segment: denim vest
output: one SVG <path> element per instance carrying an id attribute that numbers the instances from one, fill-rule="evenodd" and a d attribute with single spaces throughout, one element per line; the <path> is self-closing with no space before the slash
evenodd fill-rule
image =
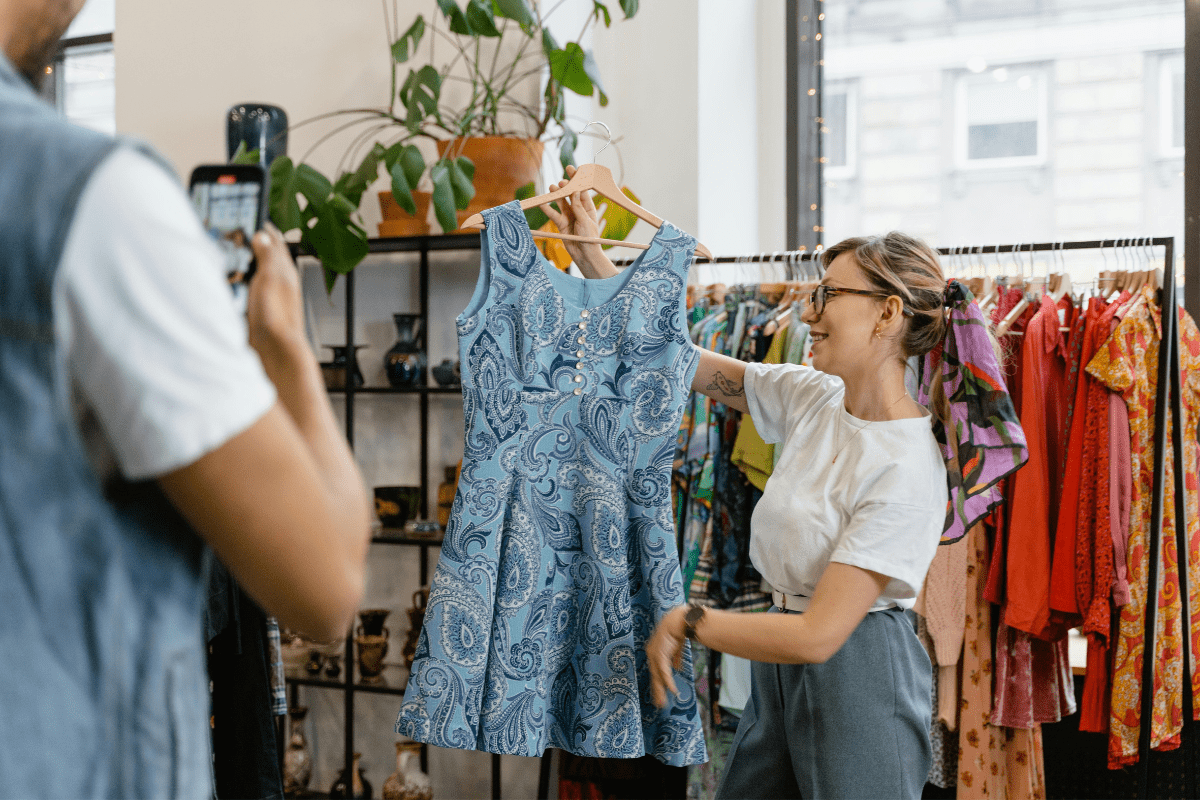
<path id="1" fill-rule="evenodd" d="M 52 287 L 80 194 L 97 166 L 120 144 L 111 138 L 69 124 L 42 101 L 0 53 L 0 655 L 0 795 L 18 797 L 212 797 L 208 691 L 201 623 L 203 580 L 210 553 L 152 482 L 128 486 L 118 495 L 107 496 L 85 454 L 71 405 L 71 384 L 54 332 Z"/>

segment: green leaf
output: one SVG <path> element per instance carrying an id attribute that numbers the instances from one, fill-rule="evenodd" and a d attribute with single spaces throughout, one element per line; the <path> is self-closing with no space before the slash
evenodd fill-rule
<path id="1" fill-rule="evenodd" d="M 543 29 L 542 34 L 543 51 L 549 60 L 551 54 L 559 50 L 557 43 L 548 29 Z"/>
<path id="2" fill-rule="evenodd" d="M 449 171 L 456 208 L 460 210 L 466 209 L 475 194 L 475 189 L 473 185 L 473 179 L 475 170 L 473 162 L 465 157 L 461 157 L 449 163 Z"/>
<path id="3" fill-rule="evenodd" d="M 295 166 L 288 156 L 278 156 L 270 167 L 271 181 L 269 201 L 270 216 L 275 225 L 284 233 L 300 227 L 302 221 L 295 184 Z"/>
<path id="4" fill-rule="evenodd" d="M 586 53 L 580 45 L 570 41 L 564 49 L 552 52 L 548 58 L 552 78 L 563 86 L 583 96 L 591 96 L 593 92 L 593 85 L 584 67 Z"/>
<path id="5" fill-rule="evenodd" d="M 305 197 L 310 204 L 323 205 L 333 192 L 332 184 L 326 177 L 307 164 L 300 164 L 295 170 L 294 176 L 296 191 Z"/>
<path id="6" fill-rule="evenodd" d="M 255 165 L 260 163 L 261 159 L 261 154 L 259 149 L 247 150 L 247 143 L 243 140 L 238 146 L 229 163 L 233 165 Z"/>
<path id="7" fill-rule="evenodd" d="M 592 51 L 585 51 L 582 67 L 585 73 L 599 94 L 599 102 L 602 107 L 607 106 L 608 102 L 608 98 L 602 87 L 598 66 L 595 61 Z"/>
<path id="8" fill-rule="evenodd" d="M 307 239 L 327 270 L 340 274 L 347 274 L 368 255 L 369 245 L 365 231 L 353 224 L 344 212 L 344 207 L 340 204 L 330 203 L 318 208 L 316 223 L 307 233 Z"/>
<path id="9" fill-rule="evenodd" d="M 448 233 L 458 228 L 457 217 L 455 211 L 455 199 L 447 160 L 442 160 L 435 163 L 431 169 L 430 176 L 433 186 L 432 201 L 435 211 L 435 215 L 444 233 Z"/>
<path id="10" fill-rule="evenodd" d="M 454 0 L 436 0 L 439 8 L 447 20 L 451 31 L 458 34 L 465 35 L 472 35 L 473 32 L 465 16 L 460 8 Z"/>
<path id="11" fill-rule="evenodd" d="M 466 11 L 466 20 L 472 32 L 477 35 L 487 37 L 497 37 L 501 35 L 494 21 L 494 11 L 491 3 L 480 0 L 469 0 Z"/>
<path id="12" fill-rule="evenodd" d="M 523 211 L 531 230 L 535 230 L 539 229 L 549 221 L 549 217 L 545 213 L 540 207 L 534 207 Z M 518 188 L 515 193 L 515 199 L 520 200 L 524 200 L 535 196 L 536 192 L 535 182 L 531 182 Z M 557 209 L 557 204 L 552 204 Z"/>
<path id="13" fill-rule="evenodd" d="M 425 32 L 425 22 L 422 15 L 418 15 L 416 19 L 410 27 L 392 46 L 392 53 L 396 63 L 405 63 L 413 53 L 414 54 Z"/>
<path id="14" fill-rule="evenodd" d="M 333 186 L 333 192 L 346 196 L 356 207 L 360 204 L 362 196 L 369 187 L 378 177 L 378 168 L 385 155 L 385 150 L 381 144 L 376 143 L 367 154 L 356 170 L 343 174 Z"/>
<path id="15" fill-rule="evenodd" d="M 406 107 L 406 125 L 411 132 L 416 133 L 420 128 L 425 118 L 436 115 L 439 101 L 442 80 L 440 75 L 432 65 L 426 65 L 419 70 L 410 72 L 399 93 L 400 100 Z"/>
<path id="16" fill-rule="evenodd" d="M 416 207 L 411 190 L 412 184 L 408 180 L 401 163 L 398 161 L 390 170 L 392 181 L 392 193 L 396 203 L 411 215 L 416 215 Z"/>
<path id="17" fill-rule="evenodd" d="M 560 161 L 565 170 L 566 166 L 570 165 L 574 165 L 574 155 L 578 142 L 578 135 L 569 129 L 565 129 L 559 140 Z"/>
<path id="18" fill-rule="evenodd" d="M 357 211 L 358 205 L 352 202 L 346 197 L 338 192 L 334 192 L 329 199 L 329 206 L 337 213 L 348 219 Z"/>
<path id="19" fill-rule="evenodd" d="M 602 15 L 606 29 L 611 26 L 611 14 L 605 5 L 598 0 L 594 0 L 594 13 L 598 21 Z"/>
<path id="20" fill-rule="evenodd" d="M 639 0 L 619 0 L 625 19 L 629 19 L 636 15 L 639 9 Z"/>
<path id="21" fill-rule="evenodd" d="M 494 5 L 496 10 L 499 15 L 517 21 L 520 25 L 525 26 L 534 24 L 535 20 L 533 15 L 525 0 L 494 0 Z"/>
<path id="22" fill-rule="evenodd" d="M 397 142 L 384 153 L 384 160 L 389 172 L 398 165 L 402 168 L 408 187 L 416 187 L 425 169 L 426 165 L 418 147 L 414 145 Z"/>

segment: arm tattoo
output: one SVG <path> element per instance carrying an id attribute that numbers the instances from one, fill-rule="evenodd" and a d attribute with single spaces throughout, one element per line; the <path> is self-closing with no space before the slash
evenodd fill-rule
<path id="1" fill-rule="evenodd" d="M 727 397 L 739 397 L 744 395 L 744 390 L 742 384 L 732 381 L 719 371 L 715 373 L 712 381 L 707 387 L 708 390 L 712 390 L 719 391 Z"/>

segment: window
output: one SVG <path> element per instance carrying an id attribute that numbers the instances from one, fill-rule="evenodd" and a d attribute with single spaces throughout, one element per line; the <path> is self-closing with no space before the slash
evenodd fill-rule
<path id="1" fill-rule="evenodd" d="M 989 68 L 981 63 L 968 65 L 972 71 L 959 77 L 957 96 L 957 163 L 962 168 L 1008 167 L 1036 165 L 1044 162 L 1046 153 L 1046 122 L 1047 118 L 1046 81 L 1043 71 L 1036 68 L 1004 66 Z"/>
<path id="2" fill-rule="evenodd" d="M 856 116 L 856 94 L 853 82 L 827 82 L 821 99 L 822 107 L 822 148 L 824 160 L 824 175 L 827 180 L 849 179 L 854 176 L 856 168 L 857 133 Z"/>
<path id="3" fill-rule="evenodd" d="M 1159 152 L 1162 157 L 1182 157 L 1184 153 L 1184 61 L 1182 52 L 1165 55 L 1160 61 L 1160 74 L 1158 100 L 1159 112 Z"/>
<path id="4" fill-rule="evenodd" d="M 61 51 L 49 68 L 43 92 L 72 122 L 109 134 L 115 133 L 115 58 L 113 46 L 113 30 L 115 26 L 115 0 L 88 0 L 64 37 Z"/>

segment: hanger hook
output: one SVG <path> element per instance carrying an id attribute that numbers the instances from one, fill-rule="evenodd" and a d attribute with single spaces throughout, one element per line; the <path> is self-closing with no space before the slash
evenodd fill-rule
<path id="1" fill-rule="evenodd" d="M 579 135 L 582 136 L 587 129 L 593 125 L 597 125 L 604 128 L 606 136 L 606 143 L 602 148 L 593 155 L 593 165 L 601 152 L 611 145 L 612 141 L 612 134 L 610 129 L 604 122 L 598 121 L 591 121 L 580 130 Z"/>

